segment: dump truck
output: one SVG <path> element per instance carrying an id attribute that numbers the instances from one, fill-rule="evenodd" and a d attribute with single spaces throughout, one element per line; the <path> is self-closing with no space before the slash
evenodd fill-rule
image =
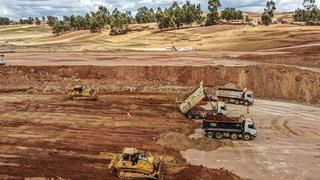
<path id="1" fill-rule="evenodd" d="M 72 90 L 68 95 L 69 99 L 74 100 L 72 99 L 93 100 L 93 101 L 97 100 L 97 98 L 96 91 L 92 89 L 88 88 L 85 86 L 76 86 L 76 87 L 72 89 Z"/>
<path id="2" fill-rule="evenodd" d="M 226 103 L 243 104 L 247 106 L 250 105 L 252 105 L 254 102 L 253 92 L 251 91 L 246 88 L 242 89 L 230 88 L 222 87 L 218 87 L 218 88 L 216 92 L 216 96 L 219 100 L 224 102 Z"/>
<path id="3" fill-rule="evenodd" d="M 126 178 L 153 179 L 162 180 L 164 179 L 164 175 L 165 167 L 161 156 L 159 160 L 157 160 L 152 156 L 150 152 L 146 151 L 141 151 L 135 148 L 125 148 L 121 154 L 114 156 L 114 157 L 109 165 L 111 172 L 115 175 L 120 178 Z"/>
<path id="4" fill-rule="evenodd" d="M 212 103 L 209 97 L 208 96 L 206 91 L 203 85 L 202 81 L 199 86 L 186 98 L 182 101 L 180 101 L 176 100 L 177 105 L 180 112 L 190 119 L 198 119 L 206 117 L 208 115 L 222 115 L 226 116 L 228 113 L 228 111 L 225 103 L 221 102 L 217 102 L 215 107 Z M 211 107 L 211 110 L 207 110 L 203 108 L 199 107 L 194 107 L 201 102 L 204 98 L 206 98 Z"/>
<path id="5" fill-rule="evenodd" d="M 243 115 L 239 117 L 214 116 L 210 115 L 212 116 L 208 116 L 203 120 L 202 127 L 203 131 L 204 129 L 205 135 L 206 137 L 217 138 L 215 139 L 229 138 L 233 140 L 239 139 L 250 140 L 254 139 L 257 135 L 255 124 L 253 120 L 249 118 L 244 117 Z"/>
<path id="6" fill-rule="evenodd" d="M 4 62 L 4 55 L 0 55 L 0 66 L 3 65 L 7 64 Z"/>

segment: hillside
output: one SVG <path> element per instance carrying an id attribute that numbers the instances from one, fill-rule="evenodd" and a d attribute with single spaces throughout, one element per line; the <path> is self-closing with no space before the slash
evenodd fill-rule
<path id="1" fill-rule="evenodd" d="M 30 25 L 19 25 L 0 27 L 0 42 L 2 51 L 23 48 L 29 48 L 44 49 L 79 50 L 92 50 L 115 49 L 156 50 L 165 50 L 166 48 L 174 46 L 179 47 L 192 47 L 199 50 L 228 51 L 252 51 L 263 50 L 273 48 L 287 47 L 320 42 L 320 27 L 301 26 L 284 24 L 271 25 L 267 27 L 263 26 L 252 27 L 245 25 L 217 25 L 209 27 L 196 27 L 160 32 L 156 29 L 155 23 L 141 25 L 137 24 L 130 25 L 133 30 L 127 34 L 123 35 L 113 36 L 109 36 L 109 30 L 105 30 L 100 33 L 91 33 L 85 30 L 81 31 L 76 31 L 57 36 L 52 34 L 50 27 L 44 25 L 40 26 Z M 288 17 L 292 15 L 291 13 L 277 13 L 275 17 Z M 249 16 L 255 18 L 259 17 L 259 13 L 249 13 Z"/>

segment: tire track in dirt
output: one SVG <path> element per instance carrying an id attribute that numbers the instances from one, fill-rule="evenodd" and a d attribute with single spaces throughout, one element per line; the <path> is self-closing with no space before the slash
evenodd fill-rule
<path id="1" fill-rule="evenodd" d="M 278 125 L 278 117 L 274 117 L 271 121 L 271 128 L 273 129 L 280 130 L 280 127 Z"/>
<path id="2" fill-rule="evenodd" d="M 292 134 L 296 136 L 299 136 L 299 134 L 293 130 L 293 129 L 289 127 L 288 122 L 288 120 L 285 120 L 283 123 L 283 127 L 285 127 L 285 129 L 286 129 Z"/>
<path id="3" fill-rule="evenodd" d="M 195 127 L 195 122 L 187 121 L 178 113 L 174 112 L 172 101 L 168 96 L 163 100 L 157 100 L 157 96 L 151 95 L 141 96 L 145 98 L 131 98 L 121 95 L 113 95 L 96 102 L 88 102 L 82 101 L 76 102 L 60 100 L 53 96 L 33 99 L 34 95 L 19 95 L 11 94 L 10 96 L 0 97 L 2 106 L 5 113 L 0 114 L 0 178 L 9 176 L 15 179 L 22 179 L 26 177 L 34 177 L 76 179 L 114 179 L 107 166 L 110 160 L 110 156 L 104 156 L 104 153 L 120 153 L 124 147 L 135 147 L 144 150 L 149 150 L 154 154 L 168 156 L 176 163 L 185 164 L 186 168 L 199 168 L 192 166 L 188 166 L 178 151 L 155 143 L 161 133 L 172 132 L 183 133 L 187 135 L 192 132 Z M 224 170 L 213 170 L 205 169 L 206 176 L 235 177 L 232 179 L 240 179 L 235 175 Z M 123 106 L 132 107 L 132 117 L 129 121 L 126 115 L 109 114 L 121 111 Z M 194 179 L 195 175 L 187 172 L 180 172 L 190 179 Z M 179 173 L 170 175 L 167 179 L 176 179 L 180 177 Z"/>

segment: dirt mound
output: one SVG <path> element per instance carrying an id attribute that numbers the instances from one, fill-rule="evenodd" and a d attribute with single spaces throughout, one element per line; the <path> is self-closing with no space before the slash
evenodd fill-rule
<path id="1" fill-rule="evenodd" d="M 235 174 L 227 170 L 223 169 L 211 169 L 205 168 L 198 166 L 187 166 L 189 167 L 185 168 L 176 175 L 174 177 L 170 177 L 170 175 L 167 179 L 190 180 L 240 180 L 241 178 Z"/>
<path id="2" fill-rule="evenodd" d="M 209 151 L 214 150 L 222 146 L 222 142 L 218 141 L 219 140 L 205 138 L 195 139 L 190 138 L 183 134 L 174 132 L 170 132 L 165 134 L 160 135 L 160 137 L 157 142 L 159 144 L 170 147 L 176 150 L 180 151 L 184 151 L 193 148 L 195 149 Z"/>

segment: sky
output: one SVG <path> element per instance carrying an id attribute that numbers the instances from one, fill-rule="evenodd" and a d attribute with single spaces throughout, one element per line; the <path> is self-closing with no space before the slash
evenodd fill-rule
<path id="1" fill-rule="evenodd" d="M 61 17 L 64 15 L 83 15 L 91 11 L 95 11 L 99 5 L 105 5 L 109 10 L 113 10 L 114 8 L 118 8 L 123 11 L 131 10 L 134 15 L 136 11 L 139 7 L 146 6 L 151 8 L 163 7 L 170 6 L 173 0 L 0 0 L 0 16 L 5 17 L 17 20 L 21 18 L 34 17 L 40 17 L 50 15 Z M 262 12 L 266 4 L 267 0 L 219 0 L 222 4 L 222 8 L 229 7 L 233 7 L 245 11 Z M 303 0 L 274 0 L 276 3 L 277 11 L 294 11 L 296 8 L 301 7 Z M 191 2 L 196 3 L 200 3 L 205 12 L 207 8 L 207 4 L 208 0 L 190 0 Z M 175 0 L 179 3 L 183 3 L 187 0 Z M 320 0 L 317 0 L 318 7 L 320 7 Z"/>

